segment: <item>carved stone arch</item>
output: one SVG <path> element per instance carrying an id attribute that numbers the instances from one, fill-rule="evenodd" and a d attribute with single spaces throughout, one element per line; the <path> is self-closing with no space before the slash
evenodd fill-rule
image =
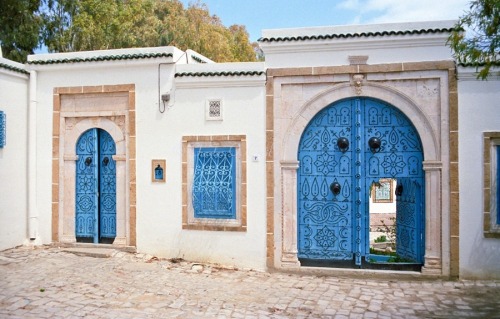
<path id="1" fill-rule="evenodd" d="M 125 155 L 126 151 L 126 144 L 124 132 L 122 130 L 115 122 L 110 119 L 103 117 L 97 118 L 84 118 L 79 121 L 74 125 L 73 129 L 69 131 L 65 136 L 65 146 L 64 148 L 65 156 L 76 156 L 76 144 L 81 135 L 86 131 L 93 128 L 97 128 L 107 131 L 113 139 L 115 143 L 116 149 L 116 155 Z"/>
<path id="2" fill-rule="evenodd" d="M 442 209 L 441 205 L 442 201 L 447 199 L 443 192 L 442 185 L 441 143 L 442 139 L 438 125 L 430 119 L 431 114 L 427 114 L 424 108 L 405 94 L 391 87 L 372 82 L 363 83 L 362 93 L 358 95 L 353 94 L 352 86 L 348 83 L 336 84 L 305 101 L 295 114 L 280 123 L 281 144 L 275 148 L 279 162 L 279 177 L 281 181 L 281 188 L 277 196 L 281 202 L 281 238 L 277 238 L 281 245 L 280 265 L 285 268 L 296 268 L 301 267 L 297 255 L 297 170 L 300 164 L 297 159 L 300 140 L 303 133 L 308 124 L 319 111 L 331 104 L 344 99 L 368 97 L 387 103 L 403 112 L 410 120 L 420 136 L 423 148 L 424 157 L 423 168 L 425 172 L 425 251 L 423 273 L 431 275 L 443 275 L 442 262 L 442 242 L 441 233 Z"/>
<path id="3" fill-rule="evenodd" d="M 363 85 L 363 94 L 359 96 L 353 96 L 352 92 L 352 88 L 350 84 L 338 84 L 318 94 L 303 104 L 299 111 L 295 115 L 286 130 L 285 138 L 283 141 L 283 160 L 297 159 L 299 141 L 305 128 L 316 114 L 321 110 L 331 104 L 344 99 L 368 97 L 377 99 L 387 103 L 403 112 L 408 117 L 415 127 L 420 136 L 424 150 L 424 159 L 427 161 L 436 161 L 440 160 L 440 152 L 439 137 L 437 133 L 437 128 L 433 127 L 429 118 L 415 102 L 411 98 L 400 92 L 392 88 L 376 83 L 372 83 L 368 82 Z"/>
<path id="4" fill-rule="evenodd" d="M 76 156 L 76 146 L 79 139 L 84 132 L 93 128 L 101 129 L 109 133 L 115 144 L 116 152 L 112 157 L 115 161 L 116 167 L 116 236 L 112 245 L 125 246 L 136 246 L 136 235 L 135 231 L 136 219 L 135 146 L 135 84 L 124 84 L 122 85 L 112 85 L 73 87 L 59 87 L 54 89 L 53 122 L 52 201 L 52 240 L 63 243 L 76 243 L 75 230 Z"/>
<path id="5" fill-rule="evenodd" d="M 75 231 L 75 190 L 76 162 L 78 158 L 76 154 L 76 146 L 83 133 L 90 129 L 97 128 L 106 131 L 112 138 L 115 143 L 116 153 L 113 158 L 116 162 L 116 237 L 113 244 L 120 245 L 126 245 L 129 237 L 128 232 L 129 211 L 127 210 L 128 194 L 127 190 L 126 155 L 126 142 L 125 133 L 119 124 L 117 117 L 110 118 L 97 116 L 92 117 L 72 118 L 64 119 L 71 125 L 67 125 L 63 135 L 64 145 L 63 149 L 62 168 L 62 172 L 63 179 L 60 183 L 64 193 L 62 201 L 60 204 L 64 213 L 59 215 L 59 233 L 62 234 L 59 239 L 62 242 L 67 242 L 71 243 L 76 242 Z"/>

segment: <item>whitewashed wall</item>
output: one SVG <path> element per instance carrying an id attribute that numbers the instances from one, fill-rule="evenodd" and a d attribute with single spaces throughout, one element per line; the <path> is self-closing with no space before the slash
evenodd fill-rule
<path id="1" fill-rule="evenodd" d="M 266 66 L 269 68 L 330 66 L 349 65 L 349 57 L 356 56 L 368 56 L 367 64 L 384 64 L 389 63 L 449 60 L 452 52 L 445 44 L 448 37 L 448 33 L 425 33 L 409 36 L 408 34 L 386 37 L 373 36 L 369 37 L 351 37 L 346 35 L 362 34 L 382 32 L 404 32 L 408 30 L 424 30 L 442 28 L 452 28 L 456 21 L 444 21 L 375 24 L 371 25 L 357 25 L 278 29 L 262 30 L 262 39 L 273 39 L 272 42 L 263 40 L 259 44 L 266 54 Z M 307 37 L 323 36 L 323 40 L 305 41 L 275 41 L 279 39 Z M 342 35 L 342 38 L 327 38 L 332 35 Z"/>
<path id="2" fill-rule="evenodd" d="M 459 104 L 459 167 L 460 199 L 460 278 L 491 278 L 500 279 L 500 239 L 484 238 L 483 231 L 483 132 L 492 131 L 500 132 L 500 78 L 498 72 L 487 81 L 476 80 L 474 69 L 459 68 L 458 72 L 459 78 L 458 84 Z"/>
<path id="3" fill-rule="evenodd" d="M 40 240 L 44 243 L 51 243 L 51 180 L 53 88 L 58 87 L 89 86 L 123 84 L 135 84 L 136 120 L 136 163 L 137 205 L 136 238 L 138 251 L 168 258 L 178 257 L 196 261 L 211 262 L 265 270 L 266 252 L 265 112 L 265 73 L 256 82 L 254 77 L 221 77 L 208 79 L 208 84 L 200 85 L 205 79 L 198 77 L 187 79 L 195 85 L 186 85 L 181 89 L 174 87 L 175 64 L 159 59 L 41 65 L 31 67 L 37 70 L 38 77 L 37 100 L 37 186 Z M 256 163 L 247 159 L 247 232 L 226 232 L 182 230 L 182 189 L 181 160 L 182 136 L 189 135 L 247 135 L 247 156 L 256 155 L 260 158 Z M 220 98 L 224 104 L 224 120 L 220 122 L 205 122 L 205 103 L 207 98 Z M 166 183 L 152 183 L 151 178 L 151 159 L 166 159 Z M 208 63 L 201 66 L 193 65 L 193 70 L 208 71 L 211 67 L 231 70 L 252 69 L 264 70 L 264 63 L 237 64 L 212 66 Z M 158 97 L 165 93 L 170 93 L 171 98 L 164 113 L 160 113 Z M 163 62 L 160 68 L 160 92 L 158 92 L 158 65 Z M 55 59 L 67 56 L 51 55 L 43 59 Z M 173 62 L 187 60 L 174 57 Z"/>
<path id="4" fill-rule="evenodd" d="M 173 105 L 161 115 L 156 108 L 148 108 L 138 113 L 138 129 L 137 152 L 138 156 L 137 179 L 138 214 L 137 229 L 138 238 L 137 243 L 139 250 L 170 257 L 178 257 L 190 260 L 209 262 L 259 269 L 265 269 L 266 253 L 266 227 L 265 130 L 265 74 L 258 77 L 227 77 L 223 76 L 205 77 L 204 76 L 176 78 L 176 88 L 172 93 Z M 193 135 L 246 135 L 247 145 L 247 232 L 182 230 L 182 210 L 181 137 Z M 263 63 L 235 63 L 233 64 L 189 65 L 177 65 L 176 73 L 189 72 L 206 72 L 255 70 L 264 71 Z M 205 104 L 207 99 L 221 99 L 223 103 L 224 115 L 223 121 L 205 121 Z M 152 184 L 150 178 L 151 159 L 166 159 L 166 184 Z M 256 154 L 259 158 L 256 163 L 249 158 Z"/>
<path id="5" fill-rule="evenodd" d="M 156 115 L 158 108 L 158 63 L 165 63 L 161 68 L 162 77 L 161 90 L 169 90 L 173 80 L 173 61 L 178 60 L 183 51 L 175 50 L 165 50 L 174 52 L 174 58 L 165 58 L 134 60 L 96 62 L 70 63 L 43 65 L 33 65 L 29 67 L 37 71 L 37 147 L 36 151 L 37 157 L 37 195 L 38 225 L 39 240 L 46 244 L 51 242 L 52 198 L 52 142 L 53 90 L 57 87 L 89 86 L 104 85 L 135 84 L 136 94 L 137 126 L 138 142 L 137 151 L 139 152 L 146 146 L 139 143 L 149 143 L 139 135 L 144 132 L 144 128 L 153 123 L 161 121 L 161 117 Z M 38 56 L 30 56 L 31 59 L 55 59 L 81 57 L 96 55 L 97 53 L 79 52 L 70 54 L 53 54 Z M 137 49 L 130 50 L 118 50 L 106 52 L 107 55 L 136 53 Z M 140 165 L 144 165 L 145 161 L 138 160 L 137 167 L 140 171 Z M 138 213 L 138 221 L 144 214 Z M 137 177 L 147 179 L 150 175 Z M 137 198 L 138 203 L 145 200 Z M 152 210 L 151 214 L 157 213 Z"/>
<path id="6" fill-rule="evenodd" d="M 23 73 L 12 71 L 0 66 L 0 110 L 7 115 L 6 130 L 7 139 L 5 148 L 0 148 L 0 250 L 24 244 L 27 238 L 27 227 L 28 203 L 27 192 L 27 148 L 28 118 L 27 114 L 28 106 L 28 76 Z M 24 70 L 24 65 L 0 58 L 0 63 L 10 67 L 14 67 Z"/>

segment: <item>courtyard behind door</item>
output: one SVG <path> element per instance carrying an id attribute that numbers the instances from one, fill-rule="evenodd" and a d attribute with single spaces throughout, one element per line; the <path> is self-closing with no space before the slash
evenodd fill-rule
<path id="1" fill-rule="evenodd" d="M 395 243 L 402 256 L 410 258 L 417 263 L 421 263 L 423 259 L 423 180 L 423 152 L 419 136 L 411 121 L 401 112 L 392 106 L 377 100 L 366 98 L 356 98 L 341 101 L 333 104 L 320 111 L 310 122 L 304 131 L 299 145 L 298 198 L 298 257 L 302 264 L 317 265 L 329 265 L 335 267 L 357 267 L 368 263 L 370 258 L 369 231 L 370 222 L 369 209 L 369 198 L 372 188 L 378 186 L 379 180 L 385 178 L 398 180 L 400 184 L 399 188 L 403 193 L 396 196 L 398 203 L 397 233 L 399 240 Z"/>
<path id="2" fill-rule="evenodd" d="M 116 236 L 116 167 L 115 162 L 112 156 L 116 153 L 115 144 L 111 136 L 105 130 L 94 128 L 83 133 L 78 140 L 76 147 L 76 153 L 78 157 L 76 164 L 76 196 L 75 200 L 76 209 L 75 234 L 78 242 L 111 243 Z"/>

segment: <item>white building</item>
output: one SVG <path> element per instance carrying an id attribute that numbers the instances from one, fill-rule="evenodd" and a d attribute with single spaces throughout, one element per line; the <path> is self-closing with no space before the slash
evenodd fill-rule
<path id="1" fill-rule="evenodd" d="M 0 117 L 7 120 L 0 141 L 0 250 L 24 244 L 105 245 L 132 248 L 164 258 L 178 258 L 250 268 L 313 272 L 319 269 L 360 268 L 365 272 L 377 272 L 381 269 L 412 269 L 411 276 L 478 278 L 500 278 L 500 222 L 497 212 L 500 127 L 498 71 L 494 70 L 488 81 L 476 80 L 474 68 L 456 66 L 446 42 L 455 21 L 271 30 L 264 30 L 260 43 L 266 55 L 266 63 L 215 63 L 193 51 L 169 47 L 32 55 L 24 66 L 0 57 Z M 369 248 L 369 197 L 373 187 L 383 178 L 396 179 L 397 185 L 390 191 L 397 204 L 397 253 L 406 263 L 377 263 Z"/>

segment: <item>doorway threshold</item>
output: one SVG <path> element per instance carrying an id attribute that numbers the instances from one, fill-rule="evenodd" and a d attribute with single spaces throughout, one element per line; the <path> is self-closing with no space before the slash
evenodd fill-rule
<path id="1" fill-rule="evenodd" d="M 77 243 L 55 243 L 51 244 L 55 247 L 66 248 L 77 248 L 100 249 L 104 249 L 120 251 L 131 253 L 135 253 L 137 252 L 137 248 L 133 246 L 116 245 L 112 244 L 103 244 L 85 243 L 81 243 L 75 242 Z"/>
<path id="2" fill-rule="evenodd" d="M 298 268 L 282 268 L 276 269 L 276 271 L 304 275 L 326 276 L 337 277 L 344 277 L 362 279 L 398 280 L 425 280 L 443 278 L 445 277 L 425 274 L 417 271 L 393 270 L 388 270 L 352 268 L 333 268 L 309 266 L 302 266 Z"/>

